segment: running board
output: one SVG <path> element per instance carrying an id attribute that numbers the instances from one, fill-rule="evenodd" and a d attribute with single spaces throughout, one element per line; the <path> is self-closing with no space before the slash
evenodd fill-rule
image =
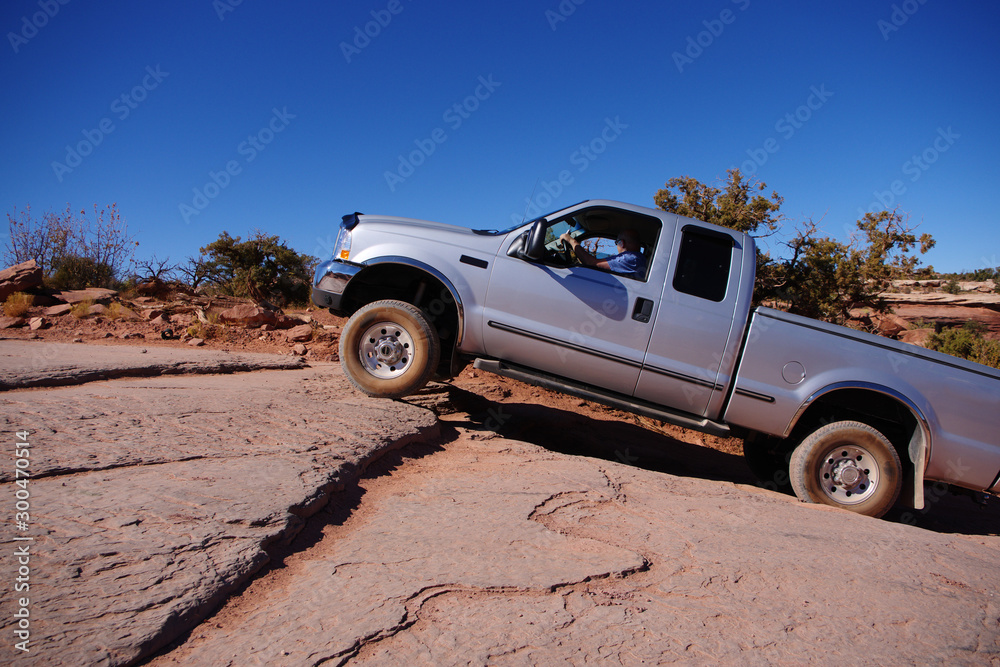
<path id="1" fill-rule="evenodd" d="M 512 365 L 501 361 L 477 358 L 474 363 L 474 368 L 581 398 L 678 426 L 722 437 L 731 437 L 733 433 L 728 425 L 686 413 L 669 411 L 655 404 L 617 394 L 526 368 Z"/>

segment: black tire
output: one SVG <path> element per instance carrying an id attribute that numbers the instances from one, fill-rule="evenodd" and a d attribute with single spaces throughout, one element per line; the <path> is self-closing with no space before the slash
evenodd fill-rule
<path id="1" fill-rule="evenodd" d="M 806 502 L 821 503 L 873 517 L 881 517 L 896 503 L 902 486 L 902 466 L 897 452 L 889 440 L 877 430 L 860 422 L 844 421 L 826 425 L 810 434 L 792 453 L 790 464 L 791 483 L 797 497 Z"/>
<path id="2" fill-rule="evenodd" d="M 351 316 L 341 333 L 339 348 L 341 364 L 348 378 L 357 389 L 371 396 L 396 398 L 412 394 L 424 386 L 436 370 L 440 357 L 440 342 L 436 331 L 419 309 L 405 301 L 383 300 L 366 305 Z"/>

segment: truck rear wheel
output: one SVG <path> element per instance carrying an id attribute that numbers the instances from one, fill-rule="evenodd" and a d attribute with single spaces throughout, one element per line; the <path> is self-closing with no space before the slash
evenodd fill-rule
<path id="1" fill-rule="evenodd" d="M 366 394 L 379 397 L 396 398 L 414 393 L 425 385 L 437 367 L 440 356 L 440 342 L 436 331 L 421 311 L 413 305 L 402 301 L 384 300 L 366 305 L 351 316 L 341 333 L 339 350 L 342 367 L 353 385 Z"/>
<path id="2" fill-rule="evenodd" d="M 877 430 L 861 422 L 843 421 L 826 425 L 811 434 L 793 451 L 790 462 L 791 483 L 797 497 L 804 501 L 830 505 L 873 517 L 882 517 L 895 503 L 902 487 L 902 468 L 898 454 L 889 440 Z"/>

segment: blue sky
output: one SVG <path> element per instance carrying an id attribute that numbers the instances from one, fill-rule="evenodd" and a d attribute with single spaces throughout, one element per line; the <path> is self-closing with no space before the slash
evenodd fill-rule
<path id="1" fill-rule="evenodd" d="M 354 211 L 416 217 L 475 227 L 505 227 L 528 210 L 546 212 L 589 198 L 606 198 L 653 206 L 653 195 L 670 177 L 688 175 L 716 184 L 730 167 L 741 167 L 784 196 L 788 221 L 821 220 L 823 232 L 844 240 L 863 210 L 898 206 L 939 243 L 923 260 L 944 272 L 1000 266 L 1000 221 L 994 199 L 1000 179 L 1000 46 L 1000 5 L 962 0 L 803 2 L 732 0 L 627 4 L 593 0 L 432 3 L 420 0 L 380 0 L 342 3 L 187 0 L 175 3 L 69 0 L 7 0 L 0 9 L 0 79 L 7 94 L 0 126 L 0 204 L 6 214 L 30 204 L 35 214 L 117 202 L 140 244 L 136 257 L 182 261 L 225 232 L 246 237 L 255 228 L 279 236 L 300 252 L 325 257 L 341 215 Z"/>

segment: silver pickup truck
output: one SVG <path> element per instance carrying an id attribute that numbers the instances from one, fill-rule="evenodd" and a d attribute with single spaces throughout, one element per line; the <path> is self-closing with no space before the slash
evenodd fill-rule
<path id="1" fill-rule="evenodd" d="M 799 498 L 879 517 L 897 503 L 923 509 L 925 482 L 940 482 L 976 492 L 1000 492 L 1000 371 L 914 346 L 763 307 L 752 309 L 756 255 L 753 237 L 664 211 L 592 199 L 503 231 L 473 229 L 403 218 L 350 214 L 341 222 L 333 258 L 317 267 L 312 295 L 313 303 L 349 318 L 341 333 L 340 356 L 345 373 L 358 389 L 373 396 L 400 397 L 417 391 L 434 375 L 452 377 L 471 359 L 476 367 L 704 432 L 743 438 L 746 460 L 760 478 L 777 486 L 790 485 Z M 582 264 L 560 236 L 567 233 L 597 261 L 616 255 L 615 241 L 624 229 L 638 239 L 645 265 L 639 273 L 624 275 Z"/>

